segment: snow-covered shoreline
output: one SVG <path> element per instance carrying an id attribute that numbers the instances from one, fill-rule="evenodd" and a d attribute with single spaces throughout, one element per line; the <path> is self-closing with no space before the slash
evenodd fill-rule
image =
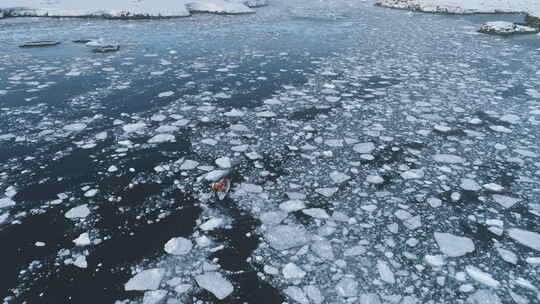
<path id="1" fill-rule="evenodd" d="M 253 8 L 268 5 L 267 0 L 155 0 L 151 1 L 147 0 L 138 1 L 126 0 L 108 1 L 102 0 L 92 1 L 92 3 L 84 3 L 80 1 L 55 0 L 50 1 L 45 4 L 38 0 L 5 0 L 0 5 L 0 18 L 15 17 L 52 17 L 93 18 L 124 19 L 167 18 L 189 17 L 193 13 L 209 13 L 233 15 L 238 14 L 245 14 L 256 13 Z"/>
<path id="2" fill-rule="evenodd" d="M 501 13 L 526 14 L 526 22 L 531 25 L 540 26 L 540 2 L 533 0 L 517 0 L 513 1 L 507 0 L 493 0 L 489 2 L 478 0 L 378 0 L 376 6 L 391 8 L 432 13 L 463 14 L 488 14 Z"/>

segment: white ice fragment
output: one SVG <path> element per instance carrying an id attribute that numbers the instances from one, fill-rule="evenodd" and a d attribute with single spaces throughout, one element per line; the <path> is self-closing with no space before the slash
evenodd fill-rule
<path id="1" fill-rule="evenodd" d="M 329 261 L 333 261 L 335 257 L 331 243 L 327 240 L 320 240 L 312 243 L 310 247 L 313 252 L 318 256 L 323 259 L 325 259 Z"/>
<path id="2" fill-rule="evenodd" d="M 454 164 L 464 163 L 465 161 L 466 160 L 458 156 L 450 154 L 437 154 L 433 156 L 433 159 L 437 162 L 445 163 Z"/>
<path id="3" fill-rule="evenodd" d="M 212 218 L 201 225 L 200 228 L 204 231 L 210 231 L 215 230 L 215 229 L 220 227 L 224 224 L 224 220 L 221 218 Z"/>
<path id="4" fill-rule="evenodd" d="M 349 180 L 351 177 L 343 173 L 336 171 L 334 171 L 330 173 L 330 177 L 332 181 L 336 184 L 339 184 Z"/>
<path id="5" fill-rule="evenodd" d="M 401 177 L 404 179 L 408 180 L 409 179 L 420 179 L 424 177 L 424 171 L 421 169 L 412 169 L 401 173 Z"/>
<path id="6" fill-rule="evenodd" d="M 242 183 L 242 190 L 243 190 L 249 193 L 253 193 L 257 194 L 262 193 L 264 189 L 261 186 L 253 184 L 248 183 L 244 183 L 243 185 Z"/>
<path id="7" fill-rule="evenodd" d="M 269 229 L 264 236 L 266 240 L 270 246 L 277 250 L 284 250 L 299 247 L 304 245 L 308 243 L 310 239 L 307 232 L 303 227 L 295 225 L 279 225 Z"/>
<path id="8" fill-rule="evenodd" d="M 479 191 L 481 188 L 479 184 L 475 181 L 471 179 L 466 178 L 462 178 L 461 181 L 460 187 L 465 190 L 470 191 Z"/>
<path id="9" fill-rule="evenodd" d="M 170 97 L 174 95 L 174 92 L 172 91 L 168 91 L 160 93 L 158 95 L 159 98 Z"/>
<path id="10" fill-rule="evenodd" d="M 314 191 L 316 192 L 321 195 L 322 195 L 326 197 L 332 197 L 338 190 L 338 188 L 336 187 L 332 187 L 330 188 L 318 188 Z"/>
<path id="11" fill-rule="evenodd" d="M 340 280 L 336 286 L 336 290 L 338 295 L 342 297 L 356 297 L 358 292 L 358 283 L 353 278 L 349 277 L 345 277 Z"/>
<path id="12" fill-rule="evenodd" d="M 223 177 L 227 175 L 230 172 L 227 170 L 213 170 L 205 175 L 205 180 L 209 182 L 215 182 L 219 180 Z"/>
<path id="13" fill-rule="evenodd" d="M 502 304 L 501 300 L 495 292 L 495 291 L 487 289 L 480 289 L 470 296 L 467 299 L 466 303 L 469 304 Z"/>
<path id="14" fill-rule="evenodd" d="M 175 292 L 179 295 L 183 294 L 190 290 L 192 287 L 192 285 L 188 284 L 178 284 L 174 289 Z"/>
<path id="15" fill-rule="evenodd" d="M 71 132 L 79 132 L 83 130 L 87 127 L 87 125 L 83 123 L 73 123 L 75 124 L 70 124 L 63 127 L 64 130 Z"/>
<path id="16" fill-rule="evenodd" d="M 284 293 L 296 302 L 302 304 L 309 304 L 309 301 L 304 292 L 301 288 L 294 286 L 290 286 L 285 289 L 284 288 Z"/>
<path id="17" fill-rule="evenodd" d="M 496 132 L 503 133 L 511 133 L 512 131 L 512 130 L 503 126 L 499 125 L 493 125 L 489 127 L 492 130 Z"/>
<path id="18" fill-rule="evenodd" d="M 153 268 L 155 269 L 150 269 L 142 271 L 130 279 L 125 285 L 125 290 L 128 291 L 136 290 L 138 291 L 153 290 L 157 290 L 165 274 L 165 269 L 161 268 Z"/>
<path id="19" fill-rule="evenodd" d="M 147 127 L 145 123 L 135 123 L 131 124 L 127 124 L 122 127 L 122 128 L 125 133 L 130 133 L 137 132 L 141 131 Z"/>
<path id="20" fill-rule="evenodd" d="M 77 239 L 73 240 L 73 243 L 77 246 L 87 246 L 91 244 L 91 243 L 88 232 L 78 235 L 80 236 Z"/>
<path id="21" fill-rule="evenodd" d="M 171 238 L 165 245 L 164 248 L 165 252 L 166 252 L 172 255 L 183 255 L 188 254 L 191 250 L 193 246 L 192 242 L 189 240 L 185 238 L 181 237 Z"/>
<path id="22" fill-rule="evenodd" d="M 195 169 L 199 164 L 199 162 L 192 160 L 185 160 L 180 167 L 180 170 L 185 171 L 187 171 Z"/>
<path id="23" fill-rule="evenodd" d="M 257 117 L 268 118 L 276 117 L 277 116 L 274 112 L 270 111 L 264 111 L 256 113 L 256 115 Z"/>
<path id="24" fill-rule="evenodd" d="M 4 213 L 6 214 L 0 214 L 0 224 L 4 223 L 8 218 L 9 217 L 9 213 Z"/>
<path id="25" fill-rule="evenodd" d="M 266 212 L 261 214 L 260 217 L 259 217 L 262 223 L 263 224 L 267 226 L 274 226 L 279 224 L 288 216 L 287 212 L 279 211 L 269 211 L 271 212 Z"/>
<path id="26" fill-rule="evenodd" d="M 513 252 L 509 250 L 500 247 L 496 247 L 497 251 L 503 260 L 509 263 L 516 265 L 518 261 L 518 259 L 517 255 Z"/>
<path id="27" fill-rule="evenodd" d="M 468 265 L 470 266 L 466 266 L 466 271 L 469 276 L 474 280 L 481 284 L 488 286 L 492 288 L 498 288 L 500 284 L 497 280 L 493 279 L 491 275 L 485 272 L 474 266 Z"/>
<path id="28" fill-rule="evenodd" d="M 374 293 L 363 293 L 365 294 L 361 294 L 359 298 L 359 304 L 380 304 L 382 303 L 380 299 L 379 295 L 378 295 Z"/>
<path id="29" fill-rule="evenodd" d="M 225 116 L 232 117 L 240 117 L 245 115 L 245 113 L 241 111 L 236 109 L 232 109 L 231 111 L 227 112 L 224 113 Z"/>
<path id="30" fill-rule="evenodd" d="M 201 275 L 197 275 L 195 278 L 198 285 L 202 288 L 210 292 L 220 300 L 224 299 L 231 294 L 234 290 L 233 285 L 218 272 L 208 272 Z"/>
<path id="31" fill-rule="evenodd" d="M 85 197 L 90 198 L 94 197 L 99 191 L 98 189 L 91 189 L 87 191 L 84 194 Z"/>
<path id="32" fill-rule="evenodd" d="M 354 151 L 361 154 L 369 154 L 375 149 L 375 145 L 371 142 L 363 142 L 365 143 L 360 143 L 356 144 L 353 148 Z"/>
<path id="33" fill-rule="evenodd" d="M 284 266 L 282 273 L 285 279 L 299 279 L 303 278 L 306 274 L 306 272 L 304 271 L 294 263 L 289 263 Z"/>
<path id="34" fill-rule="evenodd" d="M 65 217 L 69 219 L 83 218 L 87 217 L 90 213 L 90 211 L 87 204 L 85 204 L 73 208 L 69 210 L 69 211 L 65 213 Z"/>
<path id="35" fill-rule="evenodd" d="M 264 272 L 268 274 L 275 275 L 279 274 L 279 270 L 277 268 L 267 265 L 266 264 L 263 268 Z"/>
<path id="36" fill-rule="evenodd" d="M 280 204 L 279 207 L 282 210 L 289 213 L 298 211 L 303 209 L 306 208 L 305 203 L 299 200 L 289 200 Z"/>
<path id="37" fill-rule="evenodd" d="M 142 304 L 163 304 L 166 297 L 168 293 L 166 290 L 151 290 L 153 291 L 149 291 L 145 292 L 143 299 Z"/>
<path id="38" fill-rule="evenodd" d="M 424 257 L 424 261 L 429 265 L 436 268 L 439 268 L 445 265 L 445 263 L 444 256 L 440 255 L 427 255 Z"/>
<path id="39" fill-rule="evenodd" d="M 118 168 L 116 166 L 112 165 L 108 168 L 107 172 L 108 171 L 110 173 L 117 172 L 118 170 Z"/>
<path id="40" fill-rule="evenodd" d="M 494 194 L 493 196 L 493 200 L 500 205 L 505 208 L 510 208 L 517 203 L 521 201 L 518 199 L 503 195 L 498 194 Z"/>
<path id="41" fill-rule="evenodd" d="M 83 255 L 78 255 L 73 262 L 73 265 L 79 268 L 83 268 L 84 269 L 88 267 L 87 261 L 85 256 Z"/>
<path id="42" fill-rule="evenodd" d="M 0 198 L 0 208 L 4 208 L 12 206 L 16 205 L 15 204 L 15 203 L 12 199 L 8 198 L 10 197 Z"/>
<path id="43" fill-rule="evenodd" d="M 383 281 L 388 283 L 393 284 L 395 283 L 395 279 L 394 274 L 391 269 L 387 262 L 380 260 L 378 260 L 376 266 L 380 276 Z"/>
<path id="44" fill-rule="evenodd" d="M 323 219 L 327 219 L 330 217 L 327 212 L 323 209 L 319 208 L 308 208 L 310 209 L 306 209 L 302 210 L 303 213 L 310 216 L 314 218 Z"/>
<path id="45" fill-rule="evenodd" d="M 426 200 L 431 207 L 436 208 L 440 207 L 442 204 L 442 200 L 439 199 L 434 197 L 431 197 Z"/>
<path id="46" fill-rule="evenodd" d="M 228 157 L 221 157 L 217 159 L 216 158 L 215 162 L 218 167 L 223 169 L 227 169 L 232 167 L 231 159 Z"/>
<path id="47" fill-rule="evenodd" d="M 174 135 L 170 134 L 158 134 L 148 140 L 148 143 L 152 144 L 157 143 L 174 142 L 176 139 Z"/>
<path id="48" fill-rule="evenodd" d="M 487 183 L 489 184 L 484 184 L 482 187 L 489 191 L 496 192 L 500 192 L 504 190 L 504 189 L 505 188 L 500 185 L 493 183 Z"/>
<path id="49" fill-rule="evenodd" d="M 470 238 L 457 236 L 449 233 L 434 232 L 434 236 L 436 241 L 442 253 L 450 257 L 459 257 L 474 251 L 475 247 L 473 242 Z"/>
<path id="50" fill-rule="evenodd" d="M 324 297 L 318 287 L 314 285 L 308 285 L 303 288 L 303 289 L 308 298 L 315 304 L 322 304 L 324 301 Z"/>
<path id="51" fill-rule="evenodd" d="M 377 175 L 369 175 L 366 177 L 366 181 L 369 183 L 376 184 L 380 184 L 384 182 L 384 180 L 381 176 Z"/>
<path id="52" fill-rule="evenodd" d="M 510 228 L 507 232 L 509 237 L 521 244 L 537 251 L 540 251 L 540 234 L 535 232 L 525 230 L 517 228 Z"/>

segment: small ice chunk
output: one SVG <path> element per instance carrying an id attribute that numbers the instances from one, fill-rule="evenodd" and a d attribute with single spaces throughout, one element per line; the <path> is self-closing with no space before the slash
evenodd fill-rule
<path id="1" fill-rule="evenodd" d="M 99 191 L 98 189 L 91 189 L 87 191 L 84 194 L 85 197 L 90 198 L 94 197 Z"/>
<path id="2" fill-rule="evenodd" d="M 79 268 L 83 268 L 84 269 L 88 267 L 87 261 L 85 256 L 83 255 L 78 255 L 73 262 L 73 265 Z"/>
<path id="3" fill-rule="evenodd" d="M 279 270 L 277 268 L 267 265 L 266 264 L 263 268 L 264 272 L 268 274 L 274 275 L 278 275 L 279 274 Z"/>
<path id="4" fill-rule="evenodd" d="M 351 177 L 343 173 L 336 171 L 334 171 L 330 173 L 330 177 L 335 184 L 340 184 L 349 180 Z"/>
<path id="5" fill-rule="evenodd" d="M 521 244 L 537 251 L 540 251 L 540 234 L 535 232 L 525 230 L 517 228 L 510 228 L 509 230 L 508 228 L 508 233 L 509 237 L 513 239 L 515 241 Z"/>
<path id="6" fill-rule="evenodd" d="M 220 300 L 224 299 L 231 294 L 234 290 L 233 285 L 218 272 L 208 272 L 201 275 L 197 275 L 195 278 L 198 285 L 202 288 L 208 291 L 214 295 L 214 296 Z"/>
<path id="7" fill-rule="evenodd" d="M 129 133 L 138 132 L 146 128 L 146 124 L 144 123 L 134 123 L 132 124 L 127 124 L 122 127 L 125 133 Z"/>
<path id="8" fill-rule="evenodd" d="M 507 196 L 498 194 L 494 194 L 493 196 L 493 200 L 500 205 L 505 208 L 510 208 L 517 203 L 521 201 L 520 200 L 516 198 L 514 198 Z"/>
<path id="9" fill-rule="evenodd" d="M 0 224 L 4 223 L 8 218 L 9 217 L 9 213 L 4 213 L 6 214 L 0 214 Z"/>
<path id="10" fill-rule="evenodd" d="M 117 172 L 118 170 L 118 168 L 116 166 L 112 165 L 108 168 L 107 172 L 108 171 L 110 173 Z"/>
<path id="11" fill-rule="evenodd" d="M 142 304 L 160 304 L 164 303 L 164 301 L 168 293 L 166 290 L 154 290 L 152 291 L 146 291 L 144 295 Z"/>
<path id="12" fill-rule="evenodd" d="M 180 167 L 180 170 L 185 171 L 187 171 L 195 169 L 199 164 L 199 162 L 192 160 L 185 160 Z"/>
<path id="13" fill-rule="evenodd" d="M 4 208 L 12 206 L 16 205 L 15 204 L 15 202 L 11 199 L 7 197 L 0 199 L 0 208 Z"/>
<path id="14" fill-rule="evenodd" d="M 84 130 L 87 126 L 86 124 L 82 123 L 73 123 L 75 124 L 70 124 L 63 127 L 64 130 L 71 132 L 79 132 Z"/>
<path id="15" fill-rule="evenodd" d="M 491 275 L 485 272 L 474 266 L 468 265 L 470 266 L 466 266 L 466 271 L 469 276 L 474 280 L 484 285 L 494 288 L 498 288 L 500 284 L 497 280 L 493 279 Z"/>
<path id="16" fill-rule="evenodd" d="M 427 255 L 424 257 L 424 261 L 429 265 L 433 267 L 441 267 L 445 265 L 445 263 L 444 256 L 440 255 Z"/>
<path id="17" fill-rule="evenodd" d="M 334 187 L 330 188 L 318 188 L 315 190 L 317 193 L 326 197 L 332 197 L 338 190 L 338 188 Z"/>
<path id="18" fill-rule="evenodd" d="M 279 224 L 288 216 L 288 212 L 278 211 L 269 211 L 271 212 L 266 212 L 260 215 L 260 219 L 263 224 L 269 226 L 274 226 Z"/>
<path id="19" fill-rule="evenodd" d="M 460 180 L 462 181 L 461 182 L 460 187 L 465 190 L 470 191 L 479 191 L 481 188 L 479 184 L 475 181 L 471 179 L 465 178 Z"/>
<path id="20" fill-rule="evenodd" d="M 497 251 L 503 260 L 509 263 L 516 265 L 518 261 L 518 259 L 517 255 L 513 252 L 509 250 L 500 247 L 496 247 Z"/>
<path id="21" fill-rule="evenodd" d="M 264 189 L 261 186 L 253 184 L 248 183 L 244 183 L 243 185 L 242 183 L 242 189 L 247 192 L 250 193 L 254 193 L 259 194 L 257 193 L 262 193 Z"/>
<path id="22" fill-rule="evenodd" d="M 180 295 L 183 294 L 188 291 L 192 288 L 192 285 L 188 284 L 178 284 L 174 289 L 175 292 Z"/>
<path id="23" fill-rule="evenodd" d="M 214 230 L 219 227 L 220 227 L 224 224 L 224 220 L 221 218 L 212 218 L 201 225 L 200 228 L 204 231 L 210 231 Z"/>
<path id="24" fill-rule="evenodd" d="M 127 291 L 138 290 L 136 291 L 154 290 L 158 289 L 165 274 L 165 269 L 161 268 L 153 268 L 155 269 L 150 269 L 142 271 L 130 279 L 125 285 L 125 290 Z"/>
<path id="25" fill-rule="evenodd" d="M 483 186 L 486 190 L 494 192 L 500 192 L 504 190 L 504 189 L 505 188 L 500 185 L 493 183 L 487 183 L 489 184 L 484 184 Z"/>
<path id="26" fill-rule="evenodd" d="M 219 180 L 228 174 L 230 172 L 227 170 L 213 170 L 205 175 L 205 180 L 209 182 L 215 182 Z"/>
<path id="27" fill-rule="evenodd" d="M 354 151 L 361 154 L 369 154 L 375 149 L 375 145 L 371 142 L 363 142 L 365 143 L 360 143 L 356 144 L 353 148 Z"/>
<path id="28" fill-rule="evenodd" d="M 369 183 L 376 184 L 380 184 L 384 182 L 384 180 L 381 176 L 377 175 L 369 175 L 366 177 L 366 181 Z"/>
<path id="29" fill-rule="evenodd" d="M 440 207 L 442 204 L 442 200 L 439 199 L 434 197 L 431 197 L 426 200 L 431 207 L 436 208 Z"/>
<path id="30" fill-rule="evenodd" d="M 174 135 L 168 134 L 158 134 L 148 140 L 148 143 L 152 144 L 157 143 L 174 142 L 176 139 Z"/>
<path id="31" fill-rule="evenodd" d="M 312 251 L 318 256 L 323 259 L 330 260 L 328 261 L 333 261 L 335 257 L 331 243 L 327 240 L 320 240 L 313 242 L 310 247 Z"/>
<path id="32" fill-rule="evenodd" d="M 266 240 L 270 245 L 272 247 L 277 250 L 284 250 L 299 247 L 304 245 L 308 243 L 310 239 L 307 232 L 303 227 L 295 225 L 278 225 L 268 230 L 264 235 Z"/>
<path id="33" fill-rule="evenodd" d="M 345 277 L 340 280 L 336 286 L 336 288 L 337 294 L 343 297 L 356 297 L 358 292 L 358 283 L 353 278 L 349 277 Z"/>
<path id="34" fill-rule="evenodd" d="M 388 283 L 393 284 L 395 283 L 395 279 L 394 274 L 391 269 L 389 265 L 385 261 L 379 260 L 378 259 L 376 266 L 380 276 L 383 281 Z"/>
<path id="35" fill-rule="evenodd" d="M 289 200 L 280 204 L 279 207 L 282 210 L 289 213 L 298 211 L 303 209 L 306 208 L 305 203 L 299 200 Z"/>
<path id="36" fill-rule="evenodd" d="M 284 288 L 284 293 L 296 302 L 300 303 L 301 304 L 309 304 L 309 301 L 304 292 L 301 288 L 294 286 L 290 286 L 285 289 Z"/>
<path id="37" fill-rule="evenodd" d="M 164 249 L 166 252 L 172 255 L 183 255 L 188 254 L 191 250 L 193 246 L 192 242 L 189 240 L 185 238 L 181 237 L 177 237 L 171 239 L 165 244 Z"/>
<path id="38" fill-rule="evenodd" d="M 495 292 L 495 291 L 487 289 L 480 289 L 473 294 L 468 297 L 466 303 L 469 304 L 502 304 L 501 300 Z"/>
<path id="39" fill-rule="evenodd" d="M 454 164 L 464 163 L 466 161 L 465 159 L 455 155 L 449 154 L 437 154 L 433 156 L 433 159 L 437 162 L 445 163 Z"/>
<path id="40" fill-rule="evenodd" d="M 359 300 L 359 304 L 381 304 L 380 296 L 374 293 L 364 293 L 366 294 L 361 294 Z"/>
<path id="41" fill-rule="evenodd" d="M 294 263 L 289 263 L 284 266 L 282 273 L 285 279 L 299 279 L 303 278 L 306 274 L 306 272 L 304 271 Z"/>
<path id="42" fill-rule="evenodd" d="M 310 216 L 314 218 L 322 219 L 326 219 L 330 218 L 330 217 L 327 212 L 323 209 L 319 208 L 308 208 L 310 209 L 306 209 L 302 210 L 303 213 Z"/>
<path id="43" fill-rule="evenodd" d="M 232 167 L 231 159 L 228 157 L 221 157 L 217 159 L 216 158 L 215 162 L 218 167 L 223 169 L 227 169 Z"/>
<path id="44" fill-rule="evenodd" d="M 442 253 L 450 257 L 458 257 L 474 251 L 475 247 L 473 242 L 470 238 L 457 236 L 449 233 L 434 232 L 434 236 L 436 241 Z"/>
<path id="45" fill-rule="evenodd" d="M 170 97 L 174 95 L 174 92 L 172 91 L 168 91 L 160 93 L 158 95 L 159 98 Z"/>
<path id="46" fill-rule="evenodd" d="M 65 217 L 69 219 L 84 218 L 86 218 L 90 213 L 90 211 L 87 204 L 85 204 L 73 208 L 69 210 L 69 211 L 65 213 Z"/>
<path id="47" fill-rule="evenodd" d="M 420 179 L 424 177 L 424 171 L 421 169 L 412 169 L 401 173 L 401 177 L 404 179 L 408 180 L 409 179 Z"/>
<path id="48" fill-rule="evenodd" d="M 307 285 L 309 286 L 305 286 L 303 289 L 309 299 L 315 304 L 322 304 L 324 301 L 324 297 L 321 293 L 318 287 L 314 285 Z"/>
<path id="49" fill-rule="evenodd" d="M 87 246 L 91 244 L 90 238 L 89 237 L 89 233 L 87 232 L 85 233 L 80 234 L 78 238 L 74 240 L 73 239 L 73 244 L 74 242 L 76 246 Z"/>

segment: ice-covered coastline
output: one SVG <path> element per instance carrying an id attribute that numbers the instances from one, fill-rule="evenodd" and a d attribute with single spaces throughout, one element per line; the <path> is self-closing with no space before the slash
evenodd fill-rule
<path id="1" fill-rule="evenodd" d="M 526 23 L 529 25 L 540 26 L 540 2 L 533 0 L 493 0 L 488 2 L 479 0 L 378 0 L 376 6 L 426 12 L 437 13 L 462 14 L 495 13 L 513 13 L 526 14 Z"/>
<path id="2" fill-rule="evenodd" d="M 131 0 L 122 0 L 110 1 L 100 0 L 89 2 L 78 1 L 58 0 L 45 1 L 37 0 L 5 0 L 0 5 L 0 18 L 9 17 L 93 17 L 117 19 L 163 18 L 187 17 L 194 13 L 198 13 L 202 12 L 206 13 L 225 14 L 247 14 L 256 12 L 252 8 L 268 5 L 267 0 L 154 0 L 150 1 L 146 0 L 135 1 Z"/>

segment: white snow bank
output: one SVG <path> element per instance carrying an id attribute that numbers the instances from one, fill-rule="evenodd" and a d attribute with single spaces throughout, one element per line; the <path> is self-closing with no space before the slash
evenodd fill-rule
<path id="1" fill-rule="evenodd" d="M 540 16 L 540 1 L 534 0 L 453 0 L 378 0 L 377 5 L 394 8 L 414 10 L 428 12 L 451 13 L 462 14 L 485 13 L 512 13 L 523 12 L 535 16 Z"/>
<path id="2" fill-rule="evenodd" d="M 494 22 L 487 22 L 482 24 L 479 30 L 479 32 L 490 34 L 503 35 L 517 34 L 534 33 L 538 32 L 537 28 L 515 24 L 510 22 L 500 21 Z"/>
<path id="3" fill-rule="evenodd" d="M 87 1 L 79 0 L 53 0 L 45 2 L 40 0 L 2 0 L 0 4 L 0 11 L 2 15 L 15 16 L 36 16 L 59 17 L 94 17 L 117 18 L 134 18 L 159 17 L 163 18 L 176 17 L 183 17 L 190 16 L 192 12 L 203 12 L 225 14 L 241 14 L 254 12 L 249 6 L 253 7 L 267 5 L 266 0 L 151 0 L 142 0 L 138 1 L 128 0 L 116 0 L 112 1 L 100 0 Z"/>

